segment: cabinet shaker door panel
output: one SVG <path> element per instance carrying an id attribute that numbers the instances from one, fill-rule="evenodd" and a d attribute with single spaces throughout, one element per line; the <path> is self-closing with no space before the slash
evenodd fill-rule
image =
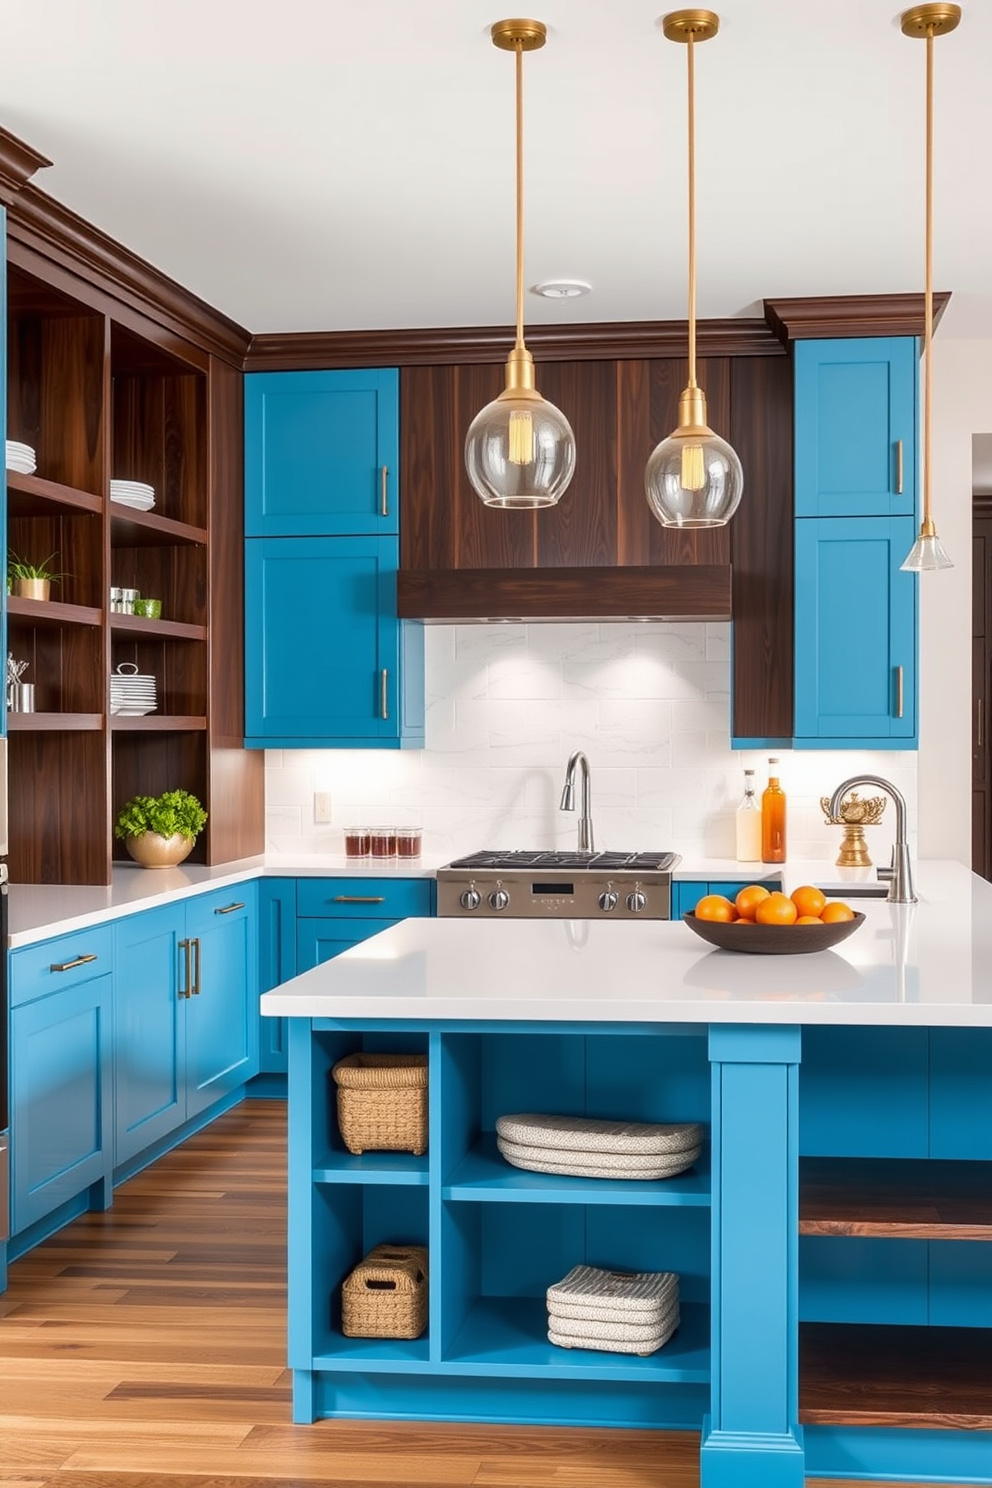
<path id="1" fill-rule="evenodd" d="M 795 734 L 798 748 L 808 739 L 855 746 L 872 743 L 880 747 L 914 747 L 917 732 L 916 665 L 917 582 L 900 567 L 915 538 L 915 520 L 909 518 L 803 519 L 796 523 L 796 669 Z"/>
<path id="2" fill-rule="evenodd" d="M 795 348 L 795 510 L 797 516 L 914 515 L 916 502 L 917 383 L 918 345 L 914 337 L 868 338 L 799 341 Z"/>
<path id="3" fill-rule="evenodd" d="M 245 379 L 246 536 L 275 536 L 353 534 L 394 534 L 398 532 L 398 371 L 394 369 L 249 374 Z"/>
<path id="4" fill-rule="evenodd" d="M 299 919 L 297 927 L 297 970 L 301 973 L 322 964 L 399 921 L 392 920 L 372 921 L 367 920 L 326 918 L 322 919 Z"/>
<path id="5" fill-rule="evenodd" d="M 186 1116 L 182 1009 L 187 989 L 184 954 L 179 943 L 184 939 L 185 907 L 180 904 L 138 914 L 118 923 L 115 938 L 115 1020 L 116 1164 L 121 1164 L 179 1126 Z"/>
<path id="6" fill-rule="evenodd" d="M 110 1040 L 111 976 L 106 974 L 90 982 L 16 1008 L 11 1015 L 11 1107 L 13 1183 L 12 1231 L 19 1232 L 95 1183 L 109 1177 L 112 1161 L 110 1149 L 112 1102 Z"/>
<path id="7" fill-rule="evenodd" d="M 359 743 L 399 738 L 402 714 L 399 702 L 400 628 L 395 616 L 396 539 L 367 537 L 327 539 L 250 539 L 246 544 L 246 735 L 250 742 Z"/>
<path id="8" fill-rule="evenodd" d="M 190 997 L 185 1002 L 186 1081 L 186 1114 L 189 1119 L 258 1073 L 258 963 L 254 883 L 238 884 L 219 898 L 215 895 L 188 902 L 186 930 L 191 942 L 192 980 Z M 231 901 L 243 901 L 242 908 L 226 912 Z"/>

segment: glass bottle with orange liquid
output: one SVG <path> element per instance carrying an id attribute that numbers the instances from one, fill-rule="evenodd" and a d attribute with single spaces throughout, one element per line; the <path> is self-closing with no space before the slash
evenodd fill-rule
<path id="1" fill-rule="evenodd" d="M 786 797 L 779 780 L 777 758 L 771 757 L 769 761 L 769 782 L 762 796 L 761 811 L 761 860 L 766 863 L 780 863 L 786 861 Z"/>

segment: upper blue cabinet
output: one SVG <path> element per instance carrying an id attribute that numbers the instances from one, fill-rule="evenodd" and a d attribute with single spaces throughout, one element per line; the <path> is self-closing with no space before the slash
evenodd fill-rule
<path id="1" fill-rule="evenodd" d="M 917 389 L 918 343 L 914 336 L 799 341 L 795 347 L 795 513 L 797 517 L 914 515 L 916 508 L 917 474 Z"/>
<path id="2" fill-rule="evenodd" d="M 246 537 L 398 534 L 398 370 L 391 368 L 350 371 L 250 373 L 245 379 L 246 469 L 245 473 Z"/>

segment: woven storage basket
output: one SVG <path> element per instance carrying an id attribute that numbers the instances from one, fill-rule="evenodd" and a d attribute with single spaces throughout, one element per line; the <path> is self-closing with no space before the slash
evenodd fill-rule
<path id="1" fill-rule="evenodd" d="M 350 1337 L 415 1339 L 422 1335 L 427 1323 L 428 1293 L 427 1247 L 381 1244 L 372 1249 L 359 1265 L 351 1272 L 342 1285 L 342 1332 Z"/>
<path id="2" fill-rule="evenodd" d="M 334 1065 L 332 1075 L 337 1087 L 337 1111 L 339 1128 L 346 1147 L 353 1153 L 360 1154 L 367 1150 L 408 1151 L 420 1155 L 428 1149 L 428 1075 L 426 1054 L 384 1054 L 359 1052 L 348 1056 Z"/>

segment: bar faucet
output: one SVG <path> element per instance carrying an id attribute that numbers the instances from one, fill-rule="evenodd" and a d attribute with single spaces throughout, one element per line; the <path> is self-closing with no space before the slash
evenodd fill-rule
<path id="1" fill-rule="evenodd" d="M 888 781 L 877 776 L 859 775 L 843 781 L 835 790 L 830 801 L 830 817 L 837 819 L 843 799 L 851 789 L 867 785 L 878 787 L 887 792 L 896 804 L 896 839 L 893 851 L 892 872 L 887 900 L 896 903 L 917 903 L 917 897 L 914 891 L 906 832 L 907 809 L 905 799 L 900 791 Z"/>
<path id="2" fill-rule="evenodd" d="M 590 770 L 587 758 L 582 751 L 574 751 L 568 760 L 559 809 L 563 811 L 573 811 L 575 807 L 575 787 L 574 780 L 576 765 L 581 771 L 581 810 L 578 822 L 578 851 L 594 852 L 594 836 L 591 815 L 590 784 Z"/>

